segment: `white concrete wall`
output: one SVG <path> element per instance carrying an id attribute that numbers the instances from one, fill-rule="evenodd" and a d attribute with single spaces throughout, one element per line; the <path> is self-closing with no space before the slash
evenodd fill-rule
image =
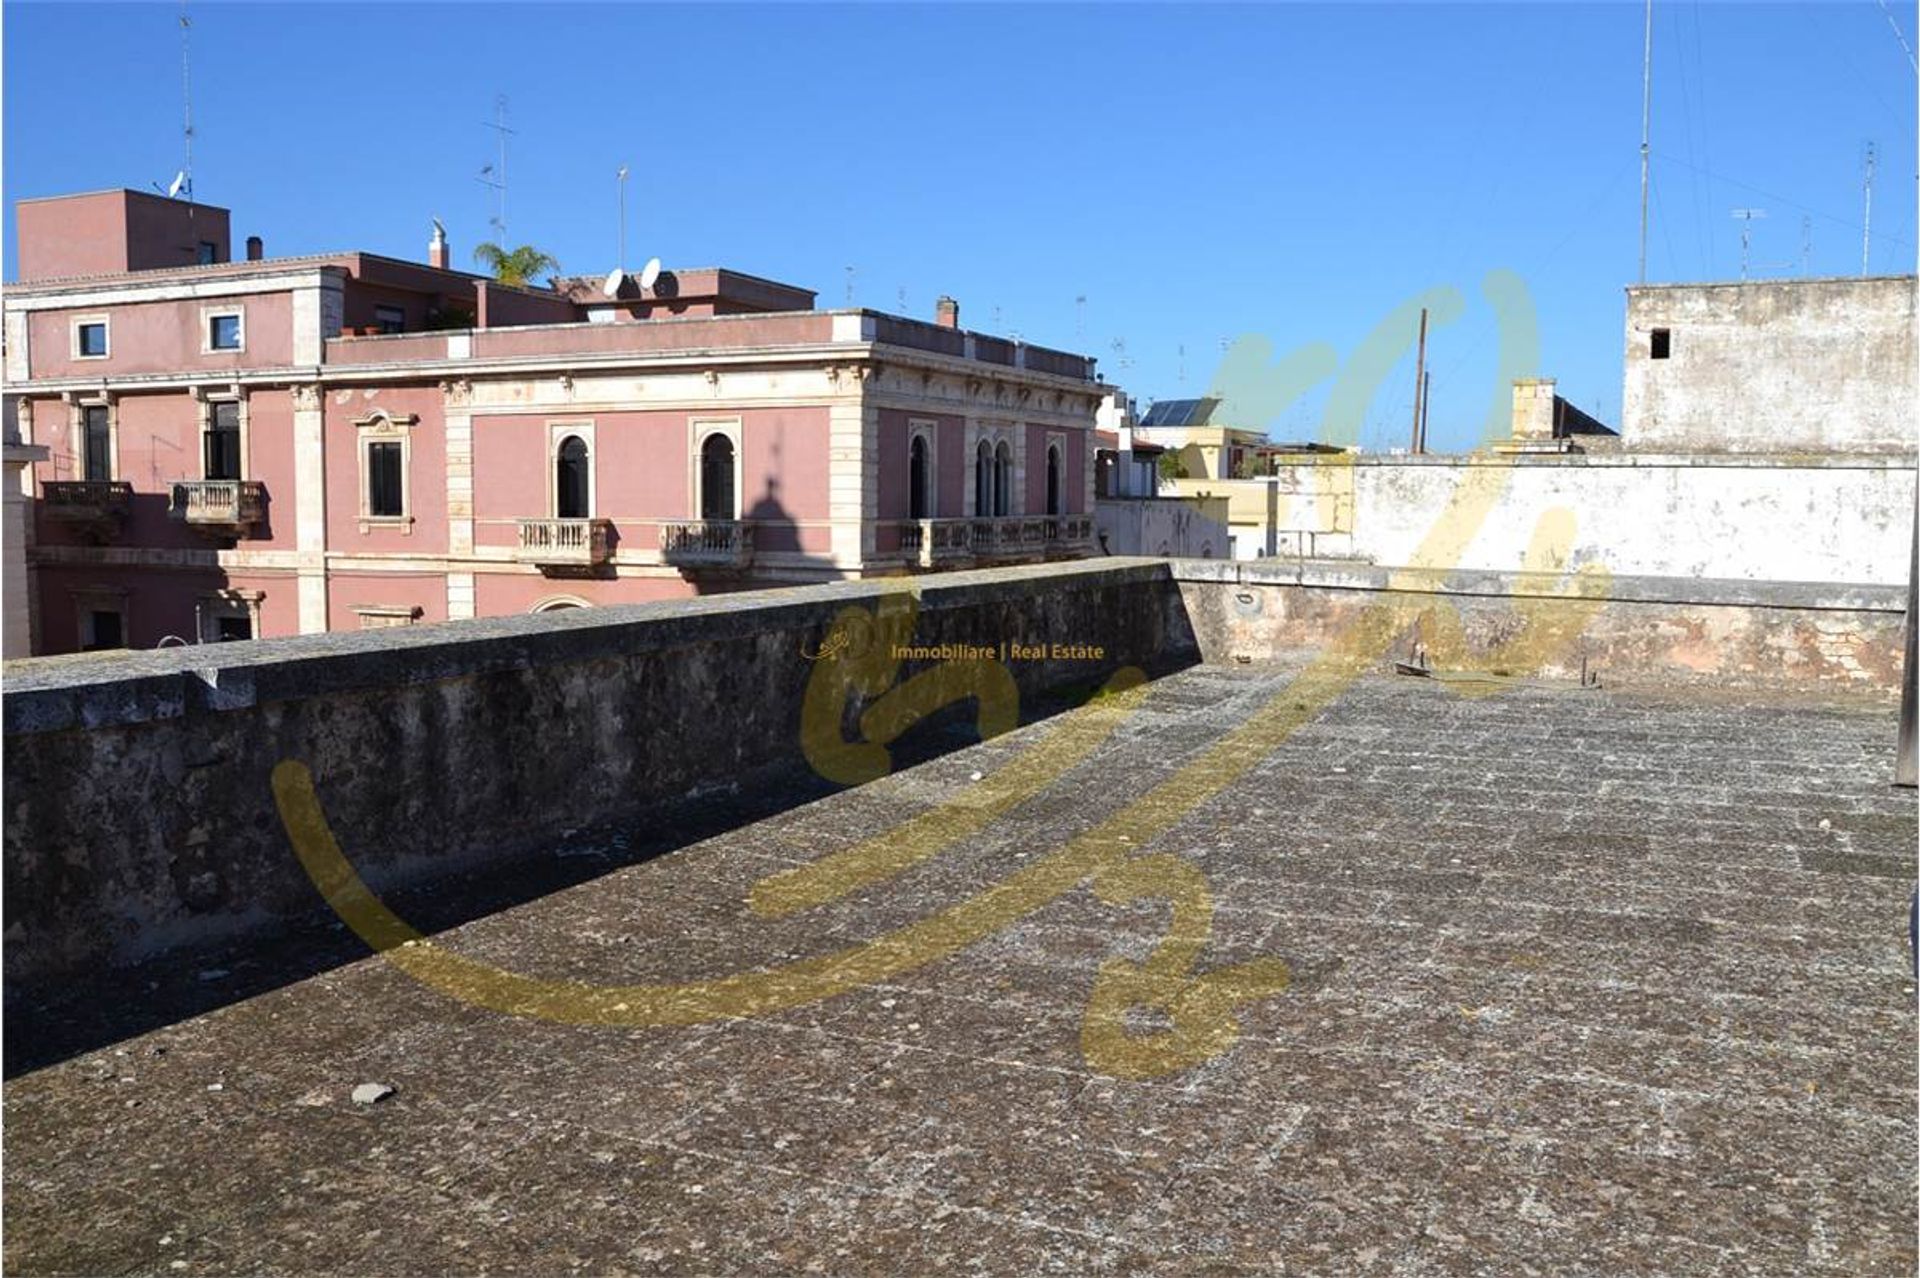
<path id="1" fill-rule="evenodd" d="M 1445 554 L 1448 568 L 1505 571 L 1599 563 L 1616 575 L 1823 583 L 1904 585 L 1914 516 L 1914 468 L 1892 460 L 1623 456 L 1502 459 L 1472 463 L 1462 458 L 1365 458 L 1346 465 L 1288 466 L 1275 479 L 1282 493 L 1301 494 L 1275 502 L 1280 553 L 1334 554 L 1388 566 L 1408 565 L 1447 513 L 1472 471 L 1481 499 L 1461 501 L 1453 518 L 1465 544 Z M 1562 512 L 1539 565 L 1526 562 L 1528 547 L 1547 512 Z M 1290 551 L 1304 542 L 1316 550 Z"/>
<path id="2" fill-rule="evenodd" d="M 1210 558 L 1227 558 L 1229 541 L 1224 499 L 1200 500 L 1121 498 L 1099 498 L 1094 505 L 1096 535 L 1109 554 Z"/>
<path id="3" fill-rule="evenodd" d="M 1915 324 L 1914 278 L 1908 276 L 1849 279 L 1775 280 L 1725 284 L 1641 286 L 1628 289 L 1622 431 L 1626 448 L 1654 452 L 1873 452 L 1914 454 L 1916 437 Z M 1666 359 L 1651 358 L 1651 334 L 1656 327 L 1668 330 L 1672 346 Z"/>

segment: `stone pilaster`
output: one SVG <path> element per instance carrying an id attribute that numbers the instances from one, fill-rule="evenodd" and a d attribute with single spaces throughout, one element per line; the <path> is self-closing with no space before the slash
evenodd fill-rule
<path id="1" fill-rule="evenodd" d="M 318 384 L 297 384 L 292 388 L 295 489 L 295 519 L 299 629 L 302 634 L 323 633 L 328 629 L 327 526 L 323 389 Z"/>

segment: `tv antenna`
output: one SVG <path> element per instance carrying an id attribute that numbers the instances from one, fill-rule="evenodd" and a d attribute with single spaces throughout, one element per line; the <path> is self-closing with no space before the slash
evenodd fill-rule
<path id="1" fill-rule="evenodd" d="M 183 165 L 164 192 L 170 199 L 184 195 L 189 202 L 193 200 L 192 181 L 192 144 L 194 135 L 191 106 L 190 45 L 191 22 L 186 0 L 181 0 L 179 19 L 181 55 L 183 121 L 182 128 L 183 152 Z"/>
<path id="2" fill-rule="evenodd" d="M 1083 293 L 1075 297 L 1076 315 L 1076 338 L 1083 340 L 1085 335 L 1085 315 L 1087 298 Z"/>
<path id="3" fill-rule="evenodd" d="M 494 121 L 482 126 L 496 130 L 498 153 L 497 163 L 482 166 L 477 180 L 494 191 L 496 199 L 496 214 L 490 221 L 501 247 L 506 248 L 507 227 L 508 163 L 508 140 L 514 131 L 507 126 L 508 98 L 504 93 L 496 96 Z"/>
<path id="4" fill-rule="evenodd" d="M 856 271 L 854 266 L 850 264 L 845 266 L 845 304 L 850 308 L 854 306 L 855 298 L 855 291 Z"/>
<path id="5" fill-rule="evenodd" d="M 899 311 L 903 316 L 907 313 L 908 305 L 907 292 L 903 284 L 897 287 L 897 304 Z"/>
<path id="6" fill-rule="evenodd" d="M 1640 181 L 1639 282 L 1644 284 L 1646 280 L 1648 214 L 1648 198 L 1650 175 L 1650 127 L 1653 12 L 1652 0 L 1646 0 L 1643 66 L 1643 106 L 1642 137 L 1640 147 Z"/>
<path id="7" fill-rule="evenodd" d="M 1876 156 L 1874 143 L 1870 141 L 1866 144 L 1864 181 L 1863 185 L 1864 193 L 1863 238 L 1861 273 L 1863 277 L 1869 274 L 1872 200 Z"/>
<path id="8" fill-rule="evenodd" d="M 1767 212 L 1763 209 L 1740 208 L 1731 211 L 1731 216 L 1742 222 L 1741 237 L 1741 280 L 1746 281 L 1749 276 L 1751 225 L 1753 220 L 1766 218 Z"/>
<path id="9" fill-rule="evenodd" d="M 1184 386 L 1186 375 L 1186 348 L 1183 343 L 1177 346 L 1178 363 L 1177 380 L 1179 385 Z"/>
<path id="10" fill-rule="evenodd" d="M 1132 367 L 1134 362 L 1127 350 L 1127 344 L 1124 338 L 1114 338 L 1111 344 L 1111 348 L 1114 353 L 1116 367 L 1123 371 Z"/>
<path id="11" fill-rule="evenodd" d="M 1801 268 L 1803 276 L 1811 275 L 1812 231 L 1812 220 L 1810 215 L 1803 215 L 1801 220 L 1802 248 Z"/>
<path id="12" fill-rule="evenodd" d="M 618 194 L 618 208 L 619 224 L 617 269 L 624 275 L 627 224 L 625 194 L 629 172 L 628 165 L 622 164 L 617 171 L 616 178 Z"/>

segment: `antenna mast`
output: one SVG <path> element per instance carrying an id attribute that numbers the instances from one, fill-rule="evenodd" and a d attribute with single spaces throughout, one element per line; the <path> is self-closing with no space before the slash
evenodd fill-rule
<path id="1" fill-rule="evenodd" d="M 1732 210 L 1730 215 L 1742 222 L 1741 239 L 1741 281 L 1746 281 L 1749 276 L 1749 255 L 1752 220 L 1763 219 L 1768 215 L 1764 209 L 1741 208 Z"/>
<path id="2" fill-rule="evenodd" d="M 1646 0 L 1643 64 L 1643 124 L 1640 148 L 1640 170 L 1639 282 L 1644 284 L 1646 279 L 1648 216 L 1648 201 L 1650 169 L 1651 48 L 1652 44 L 1653 9 L 1652 0 Z"/>
<path id="3" fill-rule="evenodd" d="M 1871 227 L 1872 199 L 1875 168 L 1875 147 L 1873 142 L 1869 141 L 1866 148 L 1864 186 L 1863 240 L 1861 274 L 1863 277 L 1869 274 Z"/>
<path id="4" fill-rule="evenodd" d="M 617 179 L 619 215 L 618 254 L 617 267 L 624 274 L 627 226 L 625 193 L 629 172 L 628 166 L 623 164 L 617 169 Z"/>
<path id="5" fill-rule="evenodd" d="M 494 121 L 482 126 L 496 130 L 498 142 L 498 164 L 484 166 L 478 180 L 495 191 L 498 211 L 492 221 L 501 247 L 506 248 L 507 230 L 507 184 L 508 138 L 514 131 L 507 126 L 508 97 L 504 93 L 496 96 L 496 115 Z"/>
<path id="6" fill-rule="evenodd" d="M 194 134 L 191 107 L 190 54 L 190 31 L 191 27 L 187 0 L 181 0 L 180 16 L 183 99 L 183 144 L 184 154 L 182 191 L 191 204 L 193 200 L 192 173 L 192 143 Z"/>

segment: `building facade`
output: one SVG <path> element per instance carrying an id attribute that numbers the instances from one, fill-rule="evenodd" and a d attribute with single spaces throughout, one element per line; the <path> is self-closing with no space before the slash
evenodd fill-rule
<path id="1" fill-rule="evenodd" d="M 1622 436 L 1628 450 L 1670 453 L 1912 455 L 1915 447 L 1915 277 L 1778 279 L 1719 283 L 1640 285 L 1627 288 Z"/>
<path id="2" fill-rule="evenodd" d="M 280 635 L 463 618 L 1088 553 L 1092 550 L 1093 426 L 1106 389 L 1090 359 L 962 330 L 950 298 L 932 323 L 862 310 L 815 311 L 812 292 L 722 269 L 667 272 L 644 291 L 632 277 L 517 289 L 449 268 L 449 247 L 437 232 L 426 265 L 357 252 L 269 260 L 257 238 L 232 262 L 225 210 L 115 192 L 22 205 L 19 282 L 5 290 L 6 371 L 24 440 L 48 451 L 33 467 L 41 653 Z M 141 206 L 139 234 L 114 209 Z M 46 228 L 79 224 L 93 229 L 78 239 Z"/>

